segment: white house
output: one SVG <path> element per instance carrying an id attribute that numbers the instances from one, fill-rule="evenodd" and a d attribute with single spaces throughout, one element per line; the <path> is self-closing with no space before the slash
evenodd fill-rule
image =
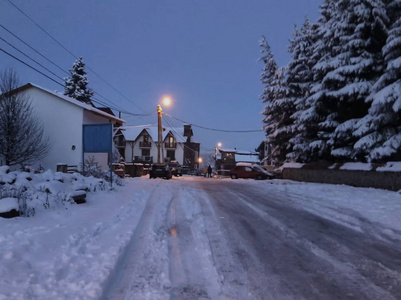
<path id="1" fill-rule="evenodd" d="M 122 125 L 125 121 L 113 115 L 57 92 L 51 91 L 31 83 L 29 83 L 15 90 L 15 92 L 23 92 L 29 99 L 35 115 L 42 123 L 44 130 L 44 136 L 49 138 L 50 150 L 45 158 L 34 163 L 33 167 L 39 167 L 56 171 L 57 164 L 63 163 L 63 164 L 80 166 L 82 162 L 83 138 L 83 125 L 89 124 L 112 123 L 114 128 Z M 107 169 L 109 162 L 109 158 L 107 153 L 85 153 L 85 159 L 91 155 L 95 156 L 96 160 L 102 168 Z"/>
<path id="2" fill-rule="evenodd" d="M 158 154 L 158 130 L 156 126 L 129 126 L 120 128 L 124 136 L 125 140 L 125 161 L 128 162 L 150 164 L 157 162 Z M 166 161 L 176 160 L 182 165 L 186 165 L 194 168 L 198 162 L 200 144 L 192 141 L 193 132 L 190 125 L 185 125 L 181 128 L 163 128 L 162 136 L 163 144 L 163 155 Z"/>

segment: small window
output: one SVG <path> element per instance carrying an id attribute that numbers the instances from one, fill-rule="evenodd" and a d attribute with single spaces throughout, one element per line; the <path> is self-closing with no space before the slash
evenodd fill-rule
<path id="1" fill-rule="evenodd" d="M 150 156 L 150 149 L 142 149 L 142 156 Z"/>
<path id="2" fill-rule="evenodd" d="M 146 144 L 148 142 L 149 138 L 146 134 L 144 137 L 143 135 L 143 140 Z"/>

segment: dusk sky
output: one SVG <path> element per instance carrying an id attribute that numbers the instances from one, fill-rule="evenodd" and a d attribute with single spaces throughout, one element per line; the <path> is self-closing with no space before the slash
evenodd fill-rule
<path id="1" fill-rule="evenodd" d="M 163 111 L 179 119 L 198 126 L 224 130 L 258 130 L 263 126 L 261 112 L 264 105 L 258 98 L 263 88 L 260 80 L 263 64 L 257 61 L 260 56 L 259 40 L 265 35 L 280 66 L 285 65 L 290 58 L 287 49 L 295 23 L 301 25 L 307 15 L 315 23 L 322 0 L 215 0 L 211 1 L 169 0 L 77 1 L 46 0 L 40 1 L 0 0 L 0 37 L 39 62 L 63 79 L 67 75 L 26 46 L 4 29 L 4 27 L 66 71 L 73 65 L 75 58 L 58 44 L 16 8 L 20 9 L 66 48 L 75 56 L 82 56 L 87 68 L 89 87 L 109 100 L 108 105 L 136 114 L 152 114 L 143 118 L 122 114 L 128 125 L 157 124 L 156 107 L 163 95 L 170 95 L 174 103 Z M 196 140 L 201 143 L 201 153 L 209 151 L 220 141 L 224 147 L 246 150 L 254 150 L 264 138 L 264 132 L 248 133 L 226 133 L 193 127 Z M 32 82 L 49 89 L 63 91 L 63 87 L 23 65 L 0 51 L 0 63 L 1 71 L 6 67 L 13 67 L 19 75 L 22 83 Z M 46 71 L 0 39 L 0 48 L 23 60 L 58 81 L 62 81 Z M 182 127 L 183 123 L 168 117 L 162 125 Z"/>

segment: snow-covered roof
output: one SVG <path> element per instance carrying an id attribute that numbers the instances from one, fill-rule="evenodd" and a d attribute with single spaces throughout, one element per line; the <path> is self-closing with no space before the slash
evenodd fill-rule
<path id="1" fill-rule="evenodd" d="M 41 87 L 33 83 L 27 83 L 27 84 L 16 89 L 16 91 L 20 91 L 33 87 L 48 93 L 68 102 L 75 105 L 99 115 L 106 117 L 115 121 L 118 123 L 126 123 L 126 121 L 108 113 L 77 100 L 70 97 L 64 95 L 58 92 L 48 90 L 48 89 Z"/>
<path id="2" fill-rule="evenodd" d="M 147 132 L 153 141 L 158 141 L 158 130 L 157 126 L 147 125 L 141 125 L 139 126 L 126 126 L 120 127 L 127 142 L 128 141 L 135 141 L 139 136 L 142 132 L 144 130 Z M 162 136 L 164 141 L 166 137 L 170 133 L 176 138 L 177 142 L 185 142 L 186 138 L 183 136 L 184 128 L 180 128 L 164 127 L 163 125 L 164 131 L 163 129 Z"/>
<path id="3" fill-rule="evenodd" d="M 219 152 L 230 152 L 235 153 L 238 151 L 236 149 L 224 148 L 218 148 Z"/>
<path id="4" fill-rule="evenodd" d="M 251 155 L 258 156 L 259 154 L 258 152 L 242 150 L 238 150 L 234 148 L 235 149 L 225 148 L 219 148 L 217 149 L 221 152 L 231 152 L 236 154 L 236 156 L 239 155 Z"/>
<path id="5" fill-rule="evenodd" d="M 235 161 L 238 162 L 243 162 L 258 163 L 259 161 L 259 159 L 257 155 L 253 154 L 240 154 L 236 153 L 235 156 Z"/>

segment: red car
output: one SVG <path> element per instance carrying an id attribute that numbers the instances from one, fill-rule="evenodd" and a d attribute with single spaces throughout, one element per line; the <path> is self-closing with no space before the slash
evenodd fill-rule
<path id="1" fill-rule="evenodd" d="M 230 172 L 230 176 L 232 179 L 245 178 L 250 178 L 259 180 L 266 179 L 273 179 L 275 176 L 258 165 L 253 165 L 249 164 L 251 165 L 237 165 L 236 167 L 232 168 Z"/>

